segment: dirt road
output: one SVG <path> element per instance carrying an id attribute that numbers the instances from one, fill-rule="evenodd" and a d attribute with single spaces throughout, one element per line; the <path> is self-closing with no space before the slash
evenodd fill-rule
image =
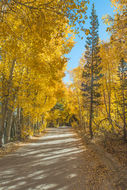
<path id="1" fill-rule="evenodd" d="M 28 144 L 20 148 L 15 152 L 4 157 L 0 159 L 0 190 L 113 190 L 115 189 L 110 182 L 107 176 L 106 179 L 107 173 L 103 174 L 105 179 L 99 180 L 101 171 L 97 173 L 96 167 L 102 166 L 101 164 L 96 166 L 98 161 L 94 154 L 89 152 L 85 146 L 83 145 L 81 141 L 70 128 L 63 128 L 55 129 L 51 128 L 45 136 L 39 138 L 36 142 Z M 97 182 L 93 181 L 97 179 Z"/>

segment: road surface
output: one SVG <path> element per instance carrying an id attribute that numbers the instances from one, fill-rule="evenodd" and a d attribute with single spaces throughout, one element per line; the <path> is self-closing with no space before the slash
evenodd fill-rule
<path id="1" fill-rule="evenodd" d="M 82 144 L 81 139 L 78 138 L 71 128 L 59 128 L 57 129 L 53 128 L 48 129 L 48 133 L 38 139 L 36 142 L 28 144 L 20 148 L 15 152 L 4 157 L 0 159 L 0 190 L 97 190 L 113 190 L 106 180 L 105 185 L 103 183 L 97 186 L 94 184 L 93 179 L 89 179 L 91 172 L 89 168 L 94 166 L 95 163 L 89 162 L 90 156 L 88 155 L 86 147 Z"/>

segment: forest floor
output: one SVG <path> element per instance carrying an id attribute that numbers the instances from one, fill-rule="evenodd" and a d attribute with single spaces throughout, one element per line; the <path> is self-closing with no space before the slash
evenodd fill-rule
<path id="1" fill-rule="evenodd" d="M 111 153 L 106 151 L 103 146 L 97 145 L 93 142 L 89 143 L 81 138 L 70 128 L 64 128 L 62 127 L 57 129 L 53 128 L 48 129 L 48 133 L 43 136 L 38 137 L 29 143 L 15 145 L 10 153 L 1 157 L 0 160 L 0 190 L 127 190 L 127 172 L 125 162 L 123 163 L 114 157 Z M 17 147 L 15 152 L 14 150 L 16 146 Z"/>

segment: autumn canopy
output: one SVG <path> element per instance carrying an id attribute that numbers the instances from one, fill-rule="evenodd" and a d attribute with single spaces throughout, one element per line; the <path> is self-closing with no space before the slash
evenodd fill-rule
<path id="1" fill-rule="evenodd" d="M 1 0 L 0 3 L 0 107 L 0 145 L 8 142 L 13 139 L 23 139 L 35 133 L 40 132 L 47 126 L 52 125 L 57 126 L 61 124 L 69 124 L 84 130 L 87 134 L 87 129 L 89 129 L 92 138 L 95 132 L 103 132 L 109 130 L 121 133 L 124 131 L 124 138 L 126 138 L 127 90 L 127 81 L 126 77 L 127 67 L 127 54 L 126 50 L 127 46 L 126 25 L 127 16 L 125 10 L 126 0 L 112 0 L 113 5 L 117 8 L 115 16 L 112 20 L 109 16 L 105 17 L 105 22 L 108 22 L 110 25 L 108 29 L 111 33 L 111 37 L 110 42 L 100 43 L 98 33 L 94 26 L 98 27 L 96 11 L 94 5 L 91 17 L 92 23 L 90 29 L 86 29 L 84 25 L 87 18 L 87 7 L 89 2 L 85 0 L 19 0 Z M 79 67 L 72 71 L 73 82 L 70 86 L 66 87 L 62 80 L 66 69 L 67 61 L 66 55 L 69 53 L 74 45 L 74 35 L 77 35 L 81 31 L 88 35 L 87 39 L 86 48 Z"/>

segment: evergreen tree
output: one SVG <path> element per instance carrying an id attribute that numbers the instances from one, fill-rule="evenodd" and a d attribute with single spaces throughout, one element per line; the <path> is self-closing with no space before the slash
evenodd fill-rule
<path id="1" fill-rule="evenodd" d="M 101 72 L 101 65 L 100 67 L 101 60 L 99 56 L 99 40 L 98 29 L 99 25 L 98 21 L 98 17 L 96 14 L 95 7 L 93 3 L 92 8 L 92 12 L 90 18 L 91 21 L 90 24 L 91 25 L 89 31 L 90 31 L 86 41 L 85 49 L 85 59 L 86 61 L 84 66 L 83 77 L 84 81 L 82 85 L 82 90 L 85 92 L 83 93 L 85 101 L 87 105 L 86 107 L 88 108 L 89 106 L 89 127 L 91 138 L 93 137 L 92 122 L 93 122 L 94 112 L 95 108 L 98 106 L 100 101 L 99 102 L 100 95 L 99 91 L 100 83 L 100 79 L 102 76 L 100 72 Z"/>
<path id="2" fill-rule="evenodd" d="M 119 86 L 117 89 L 117 94 L 118 98 L 116 103 L 117 103 L 120 109 L 118 111 L 120 116 L 121 116 L 123 123 L 123 136 L 125 141 L 126 141 L 127 133 L 126 129 L 127 130 L 126 126 L 127 128 L 127 120 L 126 122 L 127 114 L 127 64 L 124 60 L 123 58 L 122 58 L 119 65 L 118 70 Z"/>

